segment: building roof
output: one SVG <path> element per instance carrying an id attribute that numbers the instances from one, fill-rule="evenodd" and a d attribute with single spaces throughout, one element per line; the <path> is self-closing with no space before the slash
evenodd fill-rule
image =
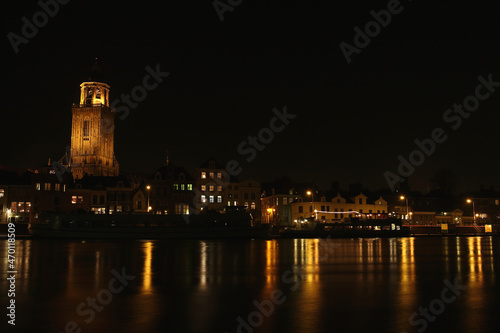
<path id="1" fill-rule="evenodd" d="M 184 174 L 186 182 L 187 181 L 194 181 L 194 179 L 190 173 L 188 172 L 186 168 L 170 164 L 167 166 L 163 166 L 157 169 L 150 178 L 155 180 L 155 174 L 160 173 L 162 179 L 165 180 L 179 180 L 179 175 Z"/>
<path id="2" fill-rule="evenodd" d="M 213 162 L 214 164 L 214 168 L 217 169 L 225 169 L 225 166 L 217 162 L 214 158 L 210 157 L 199 166 L 200 169 L 206 169 L 210 168 L 210 162 Z"/>
<path id="3" fill-rule="evenodd" d="M 31 174 L 30 172 L 26 172 L 20 175 L 17 172 L 13 171 L 0 170 L 0 184 L 3 185 L 30 185 L 31 183 Z"/>
<path id="4" fill-rule="evenodd" d="M 85 175 L 80 179 L 75 181 L 75 184 L 80 184 L 82 188 L 93 189 L 100 187 L 104 190 L 104 189 L 108 188 L 121 187 L 118 186 L 120 181 L 123 182 L 123 188 L 130 188 L 131 185 L 127 178 L 123 176 L 112 177 L 110 176 L 93 176 Z"/>

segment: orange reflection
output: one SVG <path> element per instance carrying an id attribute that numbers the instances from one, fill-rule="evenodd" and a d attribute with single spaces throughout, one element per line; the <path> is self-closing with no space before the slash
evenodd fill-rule
<path id="1" fill-rule="evenodd" d="M 152 286 L 151 288 L 152 280 L 152 255 L 153 243 L 149 241 L 145 243 L 143 248 L 145 257 L 144 261 L 143 276 L 143 283 L 142 290 L 147 293 L 151 293 L 152 291 Z"/>
<path id="2" fill-rule="evenodd" d="M 269 285 L 276 282 L 277 276 L 277 269 L 279 253 L 279 249 L 277 246 L 277 240 L 267 240 L 266 243 L 266 264 L 265 268 L 266 284 Z"/>
<path id="3" fill-rule="evenodd" d="M 297 277 L 300 288 L 293 292 L 297 294 L 297 303 L 300 304 L 300 315 L 294 316 L 292 325 L 296 326 L 298 331 L 318 331 L 319 319 L 318 315 L 321 311 L 323 300 L 321 291 L 322 286 L 319 274 L 319 255 L 321 242 L 329 242 L 332 240 L 306 239 L 301 239 L 294 242 L 294 262 L 299 264 L 296 268 L 301 274 Z"/>
<path id="4" fill-rule="evenodd" d="M 410 238 L 397 239 L 397 243 L 399 243 L 401 248 L 399 253 L 400 259 L 399 271 L 400 275 L 397 282 L 399 288 L 397 295 L 399 308 L 406 310 L 398 312 L 397 322 L 401 323 L 402 327 L 406 327 L 408 320 L 408 316 L 411 310 L 419 306 L 417 298 L 418 296 L 415 272 L 415 259 L 414 254 L 415 238 Z"/>

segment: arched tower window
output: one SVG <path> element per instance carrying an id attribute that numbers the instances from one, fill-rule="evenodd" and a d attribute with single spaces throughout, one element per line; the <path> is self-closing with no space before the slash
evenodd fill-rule
<path id="1" fill-rule="evenodd" d="M 84 120 L 83 123 L 83 130 L 82 128 L 83 138 L 85 140 L 89 140 L 90 133 L 90 129 L 89 120 Z"/>

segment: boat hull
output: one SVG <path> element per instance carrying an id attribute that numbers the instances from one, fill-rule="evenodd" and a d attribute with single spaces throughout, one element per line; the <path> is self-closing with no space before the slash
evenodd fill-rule
<path id="1" fill-rule="evenodd" d="M 304 230 L 285 230 L 280 233 L 280 238 L 377 238 L 382 237 L 386 238 L 397 237 L 406 237 L 410 236 L 410 231 L 343 231 L 326 231 Z"/>

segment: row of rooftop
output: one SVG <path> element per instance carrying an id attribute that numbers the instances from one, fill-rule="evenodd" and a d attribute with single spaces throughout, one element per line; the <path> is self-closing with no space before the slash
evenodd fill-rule
<path id="1" fill-rule="evenodd" d="M 244 209 L 251 214 L 256 222 L 288 225 L 306 219 L 314 219 L 327 222 L 341 221 L 353 217 L 374 218 L 401 217 L 413 224 L 428 224 L 451 223 L 461 224 L 484 223 L 498 224 L 500 220 L 500 193 L 492 188 L 481 188 L 478 192 L 453 195 L 437 190 L 424 194 L 407 189 L 394 192 L 388 190 L 372 191 L 363 188 L 362 184 L 349 184 L 349 190 L 343 190 L 338 182 L 333 182 L 328 190 L 320 190 L 316 184 L 294 183 L 286 176 L 267 183 L 252 179 L 238 179 L 229 176 L 222 165 L 210 157 L 196 169 L 194 177 L 186 168 L 167 163 L 150 174 L 123 174 L 115 177 L 86 175 L 76 180 L 68 170 L 62 173 L 51 166 L 45 166 L 29 170 L 21 174 L 12 171 L 0 170 L 0 223 L 4 223 L 13 218 L 24 223 L 36 221 L 42 212 L 71 212 L 105 214 L 195 214 L 211 211 L 224 212 L 230 207 Z"/>

